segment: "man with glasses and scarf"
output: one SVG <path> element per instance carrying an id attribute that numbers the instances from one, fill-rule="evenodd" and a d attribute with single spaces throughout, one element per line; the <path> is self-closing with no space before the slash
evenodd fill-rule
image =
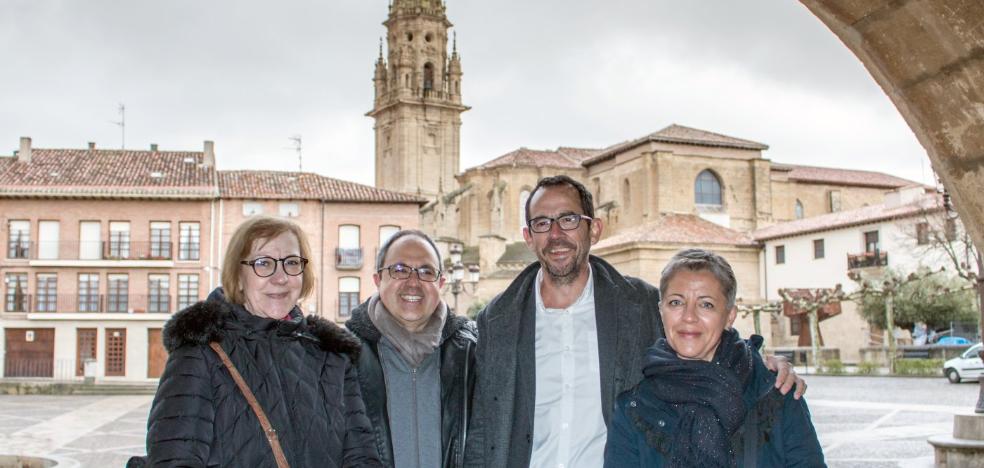
<path id="1" fill-rule="evenodd" d="M 475 324 L 463 316 L 455 315 L 441 299 L 440 291 L 445 282 L 439 250 L 427 235 L 418 230 L 403 230 L 390 237 L 380 249 L 376 258 L 374 279 L 378 292 L 354 310 L 346 325 L 361 341 L 361 353 L 357 364 L 362 395 L 375 432 L 375 439 L 381 459 L 386 466 L 398 468 L 461 467 L 474 379 Z"/>
<path id="2" fill-rule="evenodd" d="M 540 179 L 527 200 L 524 239 L 539 261 L 523 270 L 504 292 L 492 300 L 478 317 L 477 381 L 473 403 L 474 407 L 465 460 L 466 466 L 496 468 L 594 468 L 602 466 L 607 433 L 616 396 L 641 382 L 644 353 L 664 333 L 658 310 L 659 290 L 640 279 L 624 276 L 604 260 L 589 255 L 590 247 L 600 239 L 604 222 L 594 216 L 592 196 L 582 184 L 564 175 Z M 797 379 L 784 361 L 777 382 L 785 394 Z M 806 388 L 801 382 L 796 386 L 799 394 Z"/>

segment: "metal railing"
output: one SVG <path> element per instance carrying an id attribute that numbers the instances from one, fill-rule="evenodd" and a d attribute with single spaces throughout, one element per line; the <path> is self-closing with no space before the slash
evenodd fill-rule
<path id="1" fill-rule="evenodd" d="M 173 246 L 171 242 L 140 242 L 115 240 L 113 241 L 77 241 L 37 242 L 19 243 L 9 242 L 7 248 L 7 259 L 52 260 L 173 260 Z"/>
<path id="2" fill-rule="evenodd" d="M 354 270 L 361 269 L 363 262 L 363 248 L 336 248 L 336 268 L 343 270 Z"/>
<path id="3" fill-rule="evenodd" d="M 7 313 L 107 313 L 111 314 L 144 313 L 173 313 L 197 302 L 201 298 L 197 296 L 190 296 L 154 294 L 75 294 L 65 294 L 5 295 L 3 311 Z"/>
<path id="4" fill-rule="evenodd" d="M 866 252 L 859 254 L 847 254 L 848 269 L 853 269 L 875 267 L 883 267 L 888 265 L 888 253 L 876 250 L 872 252 Z"/>

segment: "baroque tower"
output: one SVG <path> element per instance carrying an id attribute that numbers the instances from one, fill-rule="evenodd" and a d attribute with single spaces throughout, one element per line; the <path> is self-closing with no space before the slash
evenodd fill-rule
<path id="1" fill-rule="evenodd" d="M 457 188 L 455 176 L 459 170 L 461 113 L 470 108 L 461 103 L 461 66 L 455 43 L 448 54 L 448 30 L 452 25 L 447 18 L 444 0 L 393 0 L 389 7 L 389 17 L 383 24 L 387 28 L 386 53 L 384 57 L 382 40 L 373 79 L 375 89 L 374 108 L 365 115 L 375 119 L 375 187 L 421 195 L 434 200 L 439 194 L 451 192 Z"/>

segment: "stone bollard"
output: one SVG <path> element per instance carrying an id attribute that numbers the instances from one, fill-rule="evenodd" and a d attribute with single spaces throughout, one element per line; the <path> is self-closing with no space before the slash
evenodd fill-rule
<path id="1" fill-rule="evenodd" d="M 931 436 L 927 441 L 935 448 L 935 466 L 946 468 L 984 468 L 984 414 L 967 413 L 954 415 L 954 427 L 953 436 Z"/>

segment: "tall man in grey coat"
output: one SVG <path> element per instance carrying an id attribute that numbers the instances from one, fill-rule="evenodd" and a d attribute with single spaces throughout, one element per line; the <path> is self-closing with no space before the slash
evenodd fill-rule
<path id="1" fill-rule="evenodd" d="M 604 222 L 594 217 L 592 196 L 582 184 L 564 175 L 541 179 L 527 200 L 524 239 L 540 261 L 524 269 L 506 290 L 491 301 L 478 318 L 477 379 L 471 428 L 465 454 L 465 466 L 497 468 L 545 467 L 560 468 L 594 468 L 602 466 L 604 449 L 615 397 L 634 386 L 642 379 L 642 359 L 647 348 L 664 335 L 658 310 L 659 290 L 641 280 L 623 276 L 604 260 L 589 255 L 590 246 L 600 239 Z M 796 375 L 789 373 L 778 378 L 784 394 L 792 387 Z M 780 371 L 789 371 L 788 363 L 781 364 Z M 806 387 L 800 383 L 799 394 Z"/>

